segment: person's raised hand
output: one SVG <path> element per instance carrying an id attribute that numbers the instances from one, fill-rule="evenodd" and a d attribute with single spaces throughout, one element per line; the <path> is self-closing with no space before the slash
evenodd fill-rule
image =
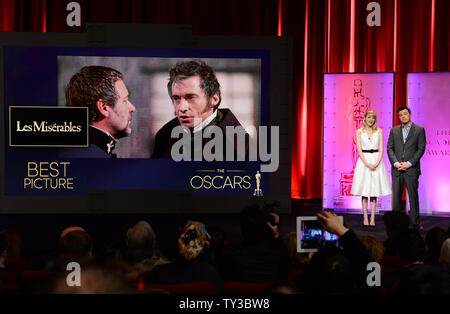
<path id="1" fill-rule="evenodd" d="M 317 213 L 317 214 L 319 221 L 324 229 L 329 232 L 338 235 L 339 237 L 343 235 L 348 229 L 343 224 L 340 219 L 336 216 L 336 214 L 329 212 L 319 212 L 321 213 Z"/>
<path id="2" fill-rule="evenodd" d="M 273 213 L 269 213 L 269 215 L 273 216 L 274 218 L 275 225 L 273 225 L 269 222 L 267 222 L 267 224 L 272 231 L 273 234 L 275 239 L 279 238 L 280 234 L 280 231 L 278 226 L 279 222 L 279 215 L 275 213 L 271 212 Z"/>

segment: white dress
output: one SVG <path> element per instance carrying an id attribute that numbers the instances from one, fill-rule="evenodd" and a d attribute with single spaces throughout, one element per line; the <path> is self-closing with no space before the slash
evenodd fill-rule
<path id="1" fill-rule="evenodd" d="M 354 172 L 351 194 L 369 197 L 375 197 L 392 194 L 390 184 L 383 160 L 381 160 L 377 168 L 373 171 L 368 168 L 360 158 L 358 158 Z M 379 135 L 380 131 L 378 130 L 374 132 L 370 140 L 367 133 L 358 130 L 357 132 L 361 132 L 361 142 L 362 150 L 378 150 L 380 137 Z M 370 153 L 363 153 L 366 160 L 369 164 L 376 164 L 380 152 Z"/>

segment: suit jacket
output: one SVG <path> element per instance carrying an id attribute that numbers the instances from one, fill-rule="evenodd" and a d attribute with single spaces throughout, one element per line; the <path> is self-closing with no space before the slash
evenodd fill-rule
<path id="1" fill-rule="evenodd" d="M 424 155 L 426 144 L 426 137 L 424 128 L 416 124 L 412 123 L 408 136 L 405 143 L 403 143 L 402 124 L 391 129 L 387 145 L 387 151 L 390 162 L 392 166 L 392 170 L 391 171 L 393 176 L 400 176 L 400 171 L 394 167 L 394 162 L 406 162 L 408 161 L 413 165 L 405 171 L 405 175 L 415 175 L 419 176 L 421 174 L 420 163 L 420 158 Z"/>
<path id="2" fill-rule="evenodd" d="M 178 118 L 176 117 L 164 125 L 157 133 L 155 137 L 155 144 L 153 153 L 151 158 L 171 158 L 171 147 L 180 139 L 176 138 L 171 138 L 171 133 L 173 128 L 180 125 Z M 224 142 L 223 145 L 223 156 L 225 161 L 226 155 L 226 127 L 231 126 L 236 127 L 241 125 L 230 109 L 218 109 L 217 117 L 207 126 L 214 125 L 222 129 Z M 247 132 L 245 135 L 245 156 L 248 155 L 249 136 Z M 234 155 L 236 161 L 236 147 L 237 143 L 235 135 L 234 144 Z M 210 140 L 202 139 L 203 147 Z M 194 136 L 191 136 L 192 142 L 191 146 L 194 147 L 193 142 Z M 194 158 L 193 151 L 190 158 Z"/>
<path id="3" fill-rule="evenodd" d="M 111 152 L 108 153 L 108 144 L 112 144 L 112 142 L 115 146 L 116 140 L 109 136 L 105 133 L 89 125 L 89 147 L 83 148 L 65 148 L 59 150 L 59 158 L 115 158 L 117 155 Z"/>

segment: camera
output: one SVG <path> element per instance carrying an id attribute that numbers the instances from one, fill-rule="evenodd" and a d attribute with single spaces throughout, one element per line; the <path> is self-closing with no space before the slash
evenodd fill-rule
<path id="1" fill-rule="evenodd" d="M 264 204 L 263 209 L 266 214 L 266 219 L 270 224 L 274 226 L 276 225 L 280 230 L 280 224 L 275 222 L 275 217 L 274 217 L 269 213 L 274 213 L 278 215 L 279 215 L 276 208 L 280 206 L 280 202 L 279 201 L 275 201 L 271 203 L 268 203 L 264 202 Z"/>

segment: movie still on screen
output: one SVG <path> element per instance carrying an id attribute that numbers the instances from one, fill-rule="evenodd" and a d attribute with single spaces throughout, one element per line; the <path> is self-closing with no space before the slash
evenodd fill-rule
<path id="1" fill-rule="evenodd" d="M 432 295 L 434 304 L 450 293 L 450 173 L 449 166 L 450 54 L 450 2 L 446 0 L 208 0 L 103 0 L 91 1 L 49 0 L 25 1 L 4 0 L 0 2 L 0 188 L 0 295 L 115 295 L 104 303 L 113 304 L 126 295 L 135 305 L 138 300 L 175 312 L 299 312 L 299 305 L 310 304 L 312 295 L 335 311 L 340 300 L 347 309 L 361 296 L 384 312 L 390 297 Z"/>

